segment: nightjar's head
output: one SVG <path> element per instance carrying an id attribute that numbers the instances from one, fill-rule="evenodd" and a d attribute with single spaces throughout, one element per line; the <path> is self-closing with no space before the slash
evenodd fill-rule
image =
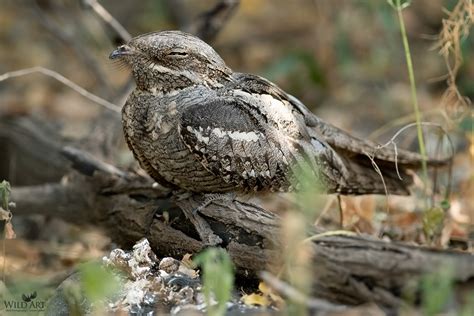
<path id="1" fill-rule="evenodd" d="M 197 84 L 205 84 L 211 86 L 217 86 L 231 75 L 231 71 L 219 55 L 207 44 L 195 36 L 179 31 L 163 31 L 141 35 L 132 39 L 129 43 L 118 47 L 109 57 L 113 59 L 119 59 L 130 66 L 138 88 L 143 90 L 168 92 Z"/>

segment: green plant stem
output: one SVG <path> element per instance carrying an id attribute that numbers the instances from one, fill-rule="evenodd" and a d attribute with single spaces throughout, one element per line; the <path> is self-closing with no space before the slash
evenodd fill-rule
<path id="1" fill-rule="evenodd" d="M 421 114 L 419 108 L 417 97 L 415 79 L 413 67 L 407 35 L 403 18 L 402 11 L 403 10 L 401 5 L 400 0 L 397 0 L 397 9 L 398 16 L 404 48 L 408 71 L 411 88 L 412 101 L 414 109 L 417 126 L 417 133 L 420 153 L 422 157 L 422 161 L 423 181 L 426 189 L 426 183 L 428 179 L 427 162 L 427 157 L 423 134 L 421 122 Z"/>

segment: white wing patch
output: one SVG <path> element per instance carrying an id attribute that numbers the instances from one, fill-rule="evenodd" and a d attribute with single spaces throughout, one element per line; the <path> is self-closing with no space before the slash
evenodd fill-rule
<path id="1" fill-rule="evenodd" d="M 201 127 L 198 128 L 200 129 L 194 129 L 194 128 L 190 126 L 186 126 L 187 130 L 195 135 L 198 141 L 198 142 L 202 142 L 206 144 L 208 144 L 210 139 L 209 136 L 204 136 L 202 132 L 203 132 L 203 128 Z"/>
<path id="2" fill-rule="evenodd" d="M 268 94 L 259 95 L 263 104 L 269 107 L 268 114 L 278 121 L 280 120 L 287 121 L 294 121 L 295 119 L 294 115 L 291 109 L 288 105 L 281 101 L 274 98 Z"/>
<path id="3" fill-rule="evenodd" d="M 268 94 L 259 94 L 249 93 L 239 89 L 234 90 L 234 95 L 243 99 L 249 104 L 252 104 L 265 114 L 272 121 L 277 124 L 279 130 L 284 130 L 287 135 L 293 137 L 297 137 L 299 133 L 297 119 L 292 111 L 292 107 L 288 102 L 279 100 Z"/>
<path id="4" fill-rule="evenodd" d="M 263 136 L 261 132 L 250 132 L 232 131 L 222 130 L 219 128 L 215 128 L 211 129 L 208 127 L 204 130 L 200 125 L 197 129 L 190 126 L 186 126 L 187 130 L 195 135 L 198 141 L 203 143 L 208 144 L 210 139 L 210 134 L 214 134 L 216 136 L 220 138 L 224 137 L 228 137 L 233 140 L 253 142 L 258 142 L 259 138 Z"/>
<path id="5" fill-rule="evenodd" d="M 255 142 L 259 140 L 259 136 L 263 136 L 258 132 L 248 132 L 232 131 L 228 131 L 222 130 L 218 128 L 214 128 L 211 132 L 212 133 L 219 137 L 222 137 L 227 136 L 234 140 L 247 141 L 253 141 Z"/>

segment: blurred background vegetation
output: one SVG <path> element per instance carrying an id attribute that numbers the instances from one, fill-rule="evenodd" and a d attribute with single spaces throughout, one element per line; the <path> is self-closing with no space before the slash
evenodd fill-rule
<path id="1" fill-rule="evenodd" d="M 300 0 L 296 1 L 243 0 L 238 10 L 219 35 L 213 45 L 234 70 L 256 73 L 275 81 L 324 118 L 342 127 L 364 136 L 394 119 L 411 113 L 409 88 L 398 23 L 393 9 L 384 1 L 364 1 L 338 0 L 336 4 L 329 1 Z M 56 70 L 84 87 L 105 97 L 113 95 L 128 76 L 127 71 L 117 71 L 106 58 L 114 45 L 100 21 L 89 11 L 81 8 L 80 1 L 16 1 L 2 0 L 0 36 L 2 48 L 0 68 L 2 72 L 35 65 L 41 65 Z M 447 86 L 441 79 L 447 72 L 444 62 L 434 47 L 442 26 L 443 8 L 451 9 L 458 1 L 436 0 L 417 0 L 404 12 L 412 50 L 421 108 L 426 112 L 442 106 L 439 97 Z M 2 112 L 35 112 L 56 117 L 61 121 L 80 126 L 89 120 L 99 109 L 62 85 L 38 76 L 2 83 Z M 132 35 L 158 30 L 178 28 L 189 23 L 200 13 L 212 7 L 215 1 L 163 1 L 107 1 L 100 1 Z M 472 56 L 473 36 L 462 41 L 464 64 L 458 78 L 458 85 L 463 95 L 472 98 L 474 94 Z"/>

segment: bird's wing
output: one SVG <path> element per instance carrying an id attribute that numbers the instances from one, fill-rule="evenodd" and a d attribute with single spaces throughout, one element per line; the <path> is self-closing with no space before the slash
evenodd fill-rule
<path id="1" fill-rule="evenodd" d="M 305 112 L 306 124 L 324 138 L 325 141 L 333 147 L 336 151 L 343 152 L 350 156 L 370 156 L 376 161 L 402 164 L 415 167 L 421 165 L 422 158 L 420 154 L 401 149 L 396 149 L 392 146 L 386 146 L 382 147 L 376 142 L 366 139 L 361 139 L 351 135 L 345 131 L 329 123 L 322 120 L 304 106 L 304 104 L 293 96 L 289 95 L 289 99 L 300 108 L 305 108 Z"/>
<path id="2" fill-rule="evenodd" d="M 392 146 L 388 146 L 381 148 L 378 143 L 368 140 L 361 139 L 353 136 L 331 124 L 324 121 L 319 118 L 313 113 L 299 100 L 295 97 L 285 92 L 273 83 L 261 77 L 249 74 L 237 73 L 234 76 L 237 87 L 255 93 L 264 93 L 272 95 L 275 98 L 291 103 L 297 111 L 303 115 L 306 125 L 309 129 L 309 133 L 324 140 L 328 144 L 335 150 L 346 155 L 352 156 L 365 157 L 369 155 L 374 158 L 375 162 L 404 164 L 411 167 L 421 167 L 422 156 L 420 154 L 401 149 L 395 150 Z M 436 160 L 432 159 L 427 162 L 433 165 L 442 164 L 446 162 L 445 160 Z"/>
<path id="3" fill-rule="evenodd" d="M 292 95 L 287 95 L 289 100 L 305 113 L 304 115 L 307 126 L 313 129 L 324 138 L 326 142 L 332 146 L 337 151 L 342 151 L 350 155 L 361 156 L 370 156 L 376 161 L 387 163 L 396 163 L 404 165 L 408 167 L 419 168 L 423 159 L 421 155 L 417 153 L 402 149 L 396 149 L 392 146 L 385 146 L 381 147 L 379 143 L 365 139 L 361 139 L 351 135 L 343 130 L 329 123 L 322 120 L 313 113 L 300 101 Z M 427 163 L 432 166 L 445 164 L 450 159 L 433 159 L 429 158 Z"/>
<path id="4" fill-rule="evenodd" d="M 234 72 L 232 77 L 233 79 L 234 89 L 241 89 L 249 93 L 266 94 L 270 95 L 274 98 L 278 100 L 284 100 L 288 101 L 288 95 L 282 89 L 272 82 L 262 77 L 251 74 Z"/>
<path id="5" fill-rule="evenodd" d="M 333 165 L 332 150 L 321 143 L 313 144 L 311 140 L 279 126 L 285 119 L 289 125 L 298 123 L 290 120 L 297 118 L 283 117 L 285 113 L 275 113 L 271 115 L 267 111 L 269 106 L 264 105 L 271 100 L 253 97 L 249 94 L 230 95 L 218 96 L 207 102 L 193 105 L 188 107 L 181 113 L 180 134 L 184 142 L 195 155 L 203 166 L 215 174 L 221 176 L 226 182 L 233 183 L 247 191 L 284 191 L 291 190 L 291 168 L 296 163 L 310 163 L 312 170 L 318 169 L 313 165 Z M 324 181 L 334 186 L 334 181 L 340 177 L 332 175 L 325 175 Z M 333 168 L 329 168 L 328 173 L 339 172 Z"/>
<path id="6" fill-rule="evenodd" d="M 332 166 L 328 170 L 342 171 L 335 188 L 328 190 L 348 194 L 383 194 L 387 192 L 395 194 L 409 194 L 407 187 L 412 183 L 412 177 L 406 174 L 406 167 L 419 167 L 421 160 L 420 155 L 406 151 L 398 150 L 397 155 L 392 147 L 377 149 L 378 144 L 370 141 L 359 139 L 320 119 L 315 115 L 300 101 L 287 93 L 271 82 L 261 77 L 249 74 L 235 73 L 233 77 L 233 89 L 240 90 L 253 94 L 268 95 L 277 100 L 290 106 L 295 116 L 301 116 L 301 123 L 308 137 L 315 143 L 323 144 L 327 148 L 331 148 L 333 151 L 328 161 L 332 161 Z M 384 178 L 375 170 L 378 166 Z M 373 160 L 369 159 L 368 155 L 372 156 Z M 397 169 L 395 160 L 399 168 Z M 399 174 L 403 179 L 399 178 Z"/>

